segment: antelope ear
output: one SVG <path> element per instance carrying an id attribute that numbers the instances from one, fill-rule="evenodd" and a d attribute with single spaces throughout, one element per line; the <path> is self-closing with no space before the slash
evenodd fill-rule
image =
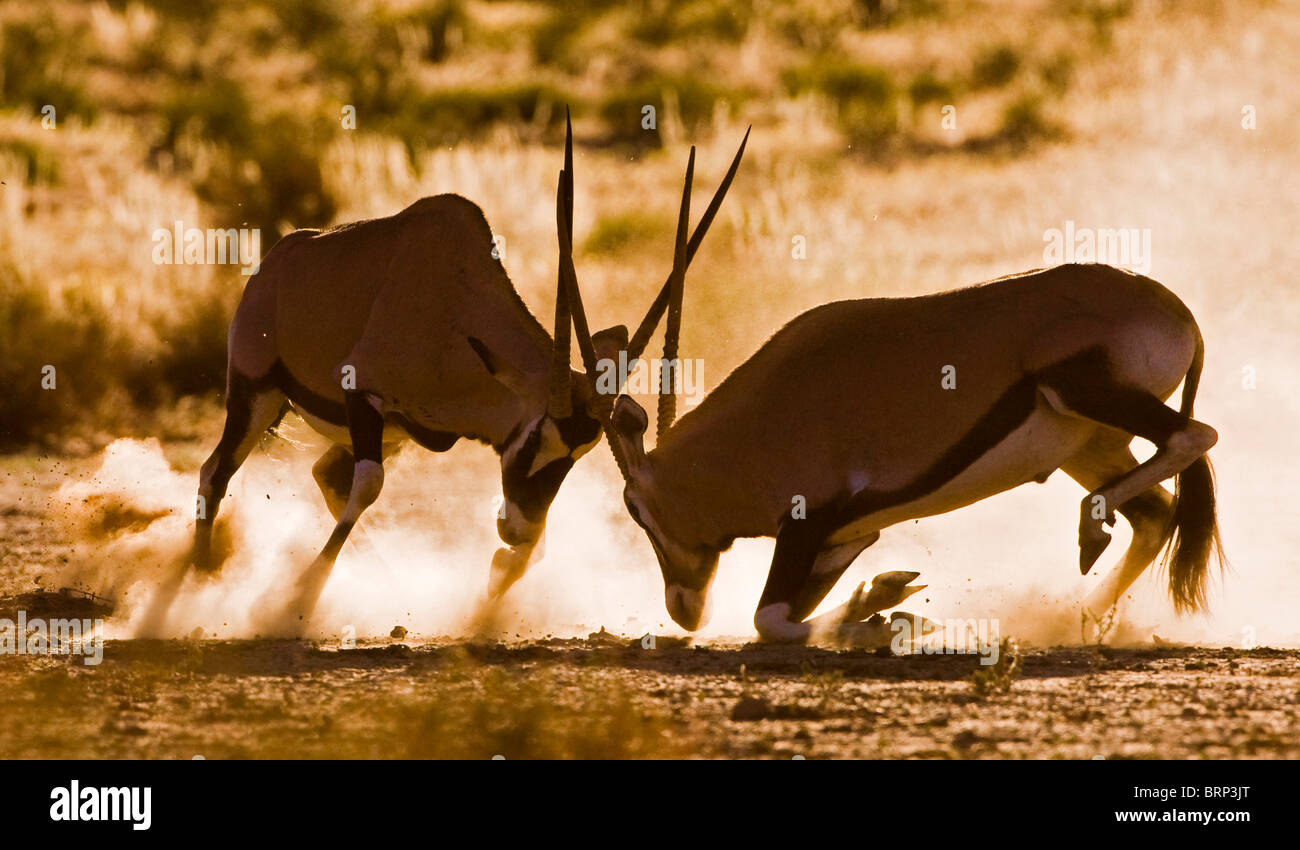
<path id="1" fill-rule="evenodd" d="M 638 464 L 645 459 L 643 438 L 649 422 L 647 413 L 639 404 L 627 395 L 619 395 L 611 412 L 611 424 L 625 456 L 631 463 Z"/>
<path id="2" fill-rule="evenodd" d="M 619 352 L 627 349 L 629 342 L 629 333 L 627 327 L 620 324 L 596 332 L 592 337 L 592 343 L 598 359 L 609 359 L 617 361 Z"/>
<path id="3" fill-rule="evenodd" d="M 529 385 L 525 375 L 513 369 L 510 364 L 490 350 L 483 341 L 470 335 L 467 339 L 468 344 L 482 362 L 489 373 L 494 379 L 513 392 L 522 396 L 526 395 Z"/>

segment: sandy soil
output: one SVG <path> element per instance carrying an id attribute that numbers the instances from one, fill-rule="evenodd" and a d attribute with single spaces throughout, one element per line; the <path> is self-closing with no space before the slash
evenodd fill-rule
<path id="1" fill-rule="evenodd" d="M 501 643 L 392 638 L 342 647 L 338 641 L 246 640 L 109 641 L 99 666 L 85 665 L 81 656 L 0 656 L 0 758 L 96 758 L 557 757 L 1056 758 L 1300 758 L 1300 651 L 1153 646 L 1121 649 L 1099 646 L 1020 650 L 1014 663 L 982 668 L 977 656 L 913 655 L 750 645 L 737 641 L 695 646 L 667 639 L 646 650 L 637 637 L 597 633 L 587 638 Z M 65 475 L 83 475 L 93 462 L 8 458 L 0 479 L 0 617 L 32 601 L 71 555 L 42 506 Z M 86 600 L 68 600 L 83 615 Z"/>
<path id="2" fill-rule="evenodd" d="M 1006 692 L 981 695 L 970 677 L 979 665 L 974 657 L 885 655 L 749 645 L 642 649 L 640 643 L 601 636 L 585 640 L 553 640 L 514 645 L 451 642 L 413 646 L 394 641 L 349 649 L 303 641 L 110 641 L 101 666 L 84 666 L 78 658 L 0 657 L 0 756 L 7 758 L 118 758 L 533 757 L 1080 758 L 1296 758 L 1300 750 L 1294 731 L 1300 718 L 1300 652 L 1267 650 L 1061 648 L 1023 653 L 1023 667 Z"/>

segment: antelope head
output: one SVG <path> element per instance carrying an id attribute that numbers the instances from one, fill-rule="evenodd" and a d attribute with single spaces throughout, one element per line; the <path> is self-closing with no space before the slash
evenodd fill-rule
<path id="1" fill-rule="evenodd" d="M 683 544 L 667 525 L 676 511 L 673 507 L 657 502 L 650 461 L 644 449 L 643 438 L 648 425 L 647 412 L 628 396 L 597 393 L 595 379 L 602 354 L 599 343 L 609 341 L 588 335 L 572 259 L 566 248 L 569 234 L 561 200 L 560 209 L 562 291 L 567 297 L 592 392 L 589 394 L 625 482 L 624 501 L 633 519 L 645 530 L 654 548 L 665 580 L 667 608 L 673 620 L 687 630 L 696 630 L 708 619 L 707 599 L 722 547 Z M 690 151 L 676 233 L 673 264 L 668 279 L 628 343 L 614 347 L 613 357 L 624 351 L 629 368 L 642 354 L 662 315 L 667 311 L 664 353 L 664 369 L 676 366 L 685 273 L 719 208 L 739 166 L 748 138 L 748 130 L 728 171 L 692 235 L 687 240 L 695 150 Z M 659 396 L 657 433 L 661 438 L 672 425 L 676 414 L 676 380 L 664 382 L 670 389 Z M 565 195 L 566 178 L 562 173 L 560 195 Z"/>
<path id="2" fill-rule="evenodd" d="M 498 519 L 498 530 L 502 540 L 515 547 L 535 543 L 544 525 L 547 511 L 573 464 L 600 441 L 602 408 L 593 376 L 570 369 L 572 316 L 564 274 L 565 266 L 572 267 L 572 247 L 569 235 L 572 230 L 573 202 L 572 176 L 573 172 L 572 131 L 566 115 L 565 164 L 557 191 L 557 230 L 560 246 L 560 270 L 557 286 L 554 333 L 548 395 L 545 410 L 512 434 L 502 452 L 504 507 Z M 617 325 L 597 332 L 587 340 L 598 362 L 606 358 L 617 359 L 619 351 L 628 348 L 628 329 Z M 512 376 L 494 371 L 494 375 L 508 385 Z M 517 376 L 519 391 L 523 394 L 524 376 Z M 581 332 L 588 332 L 584 317 Z M 484 351 L 479 354 L 488 363 Z"/>
<path id="3" fill-rule="evenodd" d="M 694 539 L 691 534 L 693 524 L 684 520 L 692 507 L 668 492 L 656 481 L 653 459 L 646 454 L 643 441 L 648 425 L 648 414 L 638 403 L 625 395 L 618 398 L 611 415 L 611 440 L 616 441 L 625 460 L 625 477 L 624 502 L 631 517 L 645 532 L 657 557 L 665 583 L 665 605 L 672 619 L 684 629 L 692 632 L 708 622 L 710 612 L 710 591 L 721 552 L 731 544 Z"/>

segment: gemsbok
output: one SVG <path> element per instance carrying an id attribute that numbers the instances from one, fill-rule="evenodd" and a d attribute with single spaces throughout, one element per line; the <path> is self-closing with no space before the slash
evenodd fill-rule
<path id="1" fill-rule="evenodd" d="M 622 325 L 589 336 L 585 320 L 570 318 L 567 287 L 557 283 L 555 339 L 535 318 L 516 291 L 498 257 L 492 231 L 478 205 L 453 193 L 425 198 L 393 216 L 320 230 L 298 230 L 278 241 L 248 283 L 229 329 L 225 428 L 217 446 L 201 468 L 192 562 L 200 569 L 210 569 L 212 526 L 232 475 L 288 405 L 333 443 L 312 469 L 336 526 L 322 550 L 300 580 L 290 612 L 308 619 L 338 554 L 363 511 L 377 499 L 384 479 L 383 457 L 407 437 L 430 451 L 444 452 L 463 437 L 490 444 L 501 458 L 503 502 L 497 525 L 503 545 L 492 558 L 488 596 L 497 599 L 523 574 L 538 547 L 549 506 L 574 462 L 597 444 L 613 398 L 594 395 L 589 377 L 570 369 L 571 325 L 603 357 L 636 359 L 649 340 L 732 182 L 744 150 L 743 143 L 691 240 L 685 261 L 673 271 L 631 341 Z M 572 230 L 572 131 L 569 125 L 558 197 L 565 199 L 558 218 L 564 235 Z M 573 264 L 567 234 L 560 239 L 561 267 Z"/>
<path id="2" fill-rule="evenodd" d="M 645 452 L 646 412 L 626 394 L 616 399 L 607 431 L 626 482 L 623 498 L 632 517 L 647 533 L 664 575 L 668 613 L 683 629 L 696 630 L 704 620 L 719 556 L 736 538 L 775 537 L 775 552 L 754 621 L 761 639 L 788 642 L 833 639 L 879 641 L 882 612 L 921 588 L 907 586 L 917 573 L 889 572 L 834 611 L 808 619 L 850 564 L 892 524 L 951 511 L 1062 469 L 1090 492 L 1081 504 L 1079 566 L 1085 575 L 1107 546 L 1117 510 L 1132 524 L 1133 540 L 1117 568 L 1084 602 L 1088 610 L 1104 615 L 1168 544 L 1169 589 L 1178 612 L 1204 608 L 1207 563 L 1216 552 L 1221 560 L 1212 472 L 1206 453 L 1217 441 L 1215 429 L 1191 417 L 1205 350 L 1199 328 L 1187 307 L 1164 286 L 1148 278 L 1104 265 L 1063 265 L 929 296 L 841 301 L 811 309 L 789 322 L 677 423 L 659 421 L 657 446 Z M 1155 444 L 1154 456 L 1139 464 L 1128 447 L 1135 435 Z M 561 265 L 566 288 L 578 292 L 572 266 Z M 1180 409 L 1162 403 L 1183 383 Z M 1159 483 L 1175 476 L 1174 496 Z"/>

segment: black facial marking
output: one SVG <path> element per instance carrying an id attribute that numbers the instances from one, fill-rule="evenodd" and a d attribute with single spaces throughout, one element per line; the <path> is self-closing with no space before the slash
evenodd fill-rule
<path id="1" fill-rule="evenodd" d="M 573 415 L 565 419 L 556 421 L 556 426 L 565 445 L 571 450 L 590 443 L 598 438 L 601 432 L 600 422 L 580 411 L 580 406 L 575 403 Z"/>
<path id="2" fill-rule="evenodd" d="M 547 465 L 530 477 L 525 474 L 519 474 L 517 465 L 512 465 L 503 476 L 503 491 L 507 499 L 519 508 L 524 515 L 530 522 L 537 523 L 544 520 L 548 509 L 568 473 L 574 465 L 572 458 L 560 458 Z"/>
<path id="3" fill-rule="evenodd" d="M 573 460 L 567 456 L 551 462 L 531 476 L 527 475 L 535 460 L 541 441 L 541 428 L 535 428 L 528 434 L 509 464 L 503 467 L 503 491 L 505 498 L 518 507 L 528 520 L 535 523 L 544 520 L 548 509 L 564 479 L 573 466 Z"/>
<path id="4" fill-rule="evenodd" d="M 494 356 L 484 343 L 480 339 L 471 336 L 467 338 L 468 343 L 477 355 L 482 361 L 490 374 L 495 375 L 497 370 Z"/>

